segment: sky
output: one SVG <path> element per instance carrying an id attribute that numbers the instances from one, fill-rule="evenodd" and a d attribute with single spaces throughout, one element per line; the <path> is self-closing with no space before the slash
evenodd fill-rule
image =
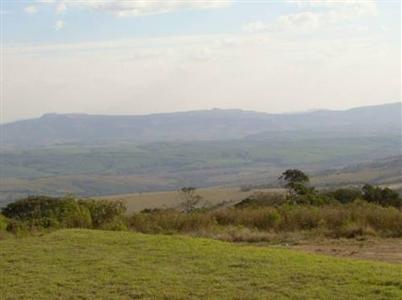
<path id="1" fill-rule="evenodd" d="M 223 0 L 0 0 L 1 34 L 1 123 L 41 116 L 45 113 L 143 114 L 217 108 L 235 108 L 273 113 L 292 112 L 320 109 L 339 109 L 401 101 L 401 4 L 399 0 L 347 0 L 343 1 L 315 0 L 237 1 Z"/>

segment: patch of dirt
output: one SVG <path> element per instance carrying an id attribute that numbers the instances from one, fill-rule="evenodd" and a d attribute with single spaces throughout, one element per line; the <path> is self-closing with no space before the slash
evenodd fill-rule
<path id="1" fill-rule="evenodd" d="M 382 261 L 385 262 L 402 264 L 402 239 L 400 238 L 379 239 L 375 238 L 371 238 L 366 240 L 344 239 L 328 240 L 328 239 L 316 241 L 317 240 L 307 240 L 299 241 L 298 244 L 286 246 L 290 249 L 300 250 L 313 253 L 343 257 L 347 257 L 359 259 Z"/>

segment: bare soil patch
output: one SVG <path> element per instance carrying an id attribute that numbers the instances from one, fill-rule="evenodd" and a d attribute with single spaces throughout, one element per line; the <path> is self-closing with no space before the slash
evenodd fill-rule
<path id="1" fill-rule="evenodd" d="M 296 244 L 287 246 L 290 248 L 308 252 L 341 257 L 347 257 L 359 259 L 371 260 L 402 264 L 402 238 L 396 238 L 382 239 L 376 238 L 363 239 L 365 240 L 348 239 L 326 240 L 316 241 L 318 240 L 306 240 L 300 241 Z"/>

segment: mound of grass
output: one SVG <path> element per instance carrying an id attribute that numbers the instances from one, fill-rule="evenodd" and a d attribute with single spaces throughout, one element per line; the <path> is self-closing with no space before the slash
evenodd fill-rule
<path id="1" fill-rule="evenodd" d="M 0 272 L 2 276 L 0 283 L 0 293 L 3 299 L 177 299 L 313 299 L 397 299 L 402 298 L 402 266 L 362 261 L 348 260 L 300 253 L 289 250 L 236 245 L 218 241 L 177 236 L 149 235 L 126 232 L 112 232 L 76 229 L 58 231 L 39 237 L 32 237 L 20 239 L 7 239 L 0 242 Z"/>

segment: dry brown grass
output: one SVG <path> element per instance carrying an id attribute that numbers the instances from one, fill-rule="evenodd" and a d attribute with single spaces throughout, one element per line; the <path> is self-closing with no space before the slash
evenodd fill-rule
<path id="1" fill-rule="evenodd" d="M 95 199 L 123 200 L 127 205 L 128 213 L 138 212 L 147 209 L 163 208 L 161 209 L 175 208 L 179 206 L 181 201 L 177 191 L 171 191 L 167 192 L 156 192 L 142 193 L 126 194 L 111 196 L 98 197 Z M 283 189 L 266 189 L 247 191 L 245 192 L 236 187 L 214 187 L 210 188 L 197 189 L 197 194 L 203 197 L 202 205 L 207 206 L 213 206 L 226 203 L 229 204 L 234 204 L 244 199 L 257 192 L 283 192 Z"/>
<path id="2" fill-rule="evenodd" d="M 208 211 L 201 211 L 190 213 L 183 213 L 173 210 L 163 210 L 147 213 L 136 213 L 129 217 L 129 227 L 137 231 L 149 233 L 182 233 L 212 237 L 233 241 L 267 241 L 279 236 L 290 233 L 296 233 L 306 236 L 318 236 L 334 238 L 354 238 L 360 236 L 402 237 L 402 211 L 391 207 L 383 207 L 363 202 L 356 202 L 345 205 L 328 205 L 319 207 L 311 206 L 294 206 L 284 205 L 277 207 L 254 207 L 239 209 L 231 207 Z"/>

